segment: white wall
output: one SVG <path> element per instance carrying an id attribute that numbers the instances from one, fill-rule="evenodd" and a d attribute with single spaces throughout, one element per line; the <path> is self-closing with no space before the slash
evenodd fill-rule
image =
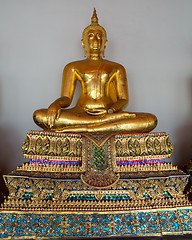
<path id="1" fill-rule="evenodd" d="M 0 0 L 0 157 L 0 168 L 5 172 L 13 169 L 24 161 L 20 148 L 29 129 L 40 129 L 33 123 L 32 116 L 33 111 L 40 108 L 48 107 L 51 102 L 60 96 L 61 79 L 63 67 L 69 62 L 83 58 L 83 51 L 80 40 L 83 29 L 90 24 L 93 8 L 96 7 L 100 24 L 106 28 L 109 42 L 106 51 L 106 58 L 120 63 L 125 66 L 128 76 L 130 103 L 126 110 L 133 111 L 153 112 L 158 117 L 159 123 L 155 131 L 165 131 L 169 133 L 175 149 L 171 159 L 172 163 L 181 163 L 190 159 L 192 155 L 192 143 L 191 139 L 192 125 L 190 118 L 192 117 L 192 0 L 186 0 L 70 0 Z"/>

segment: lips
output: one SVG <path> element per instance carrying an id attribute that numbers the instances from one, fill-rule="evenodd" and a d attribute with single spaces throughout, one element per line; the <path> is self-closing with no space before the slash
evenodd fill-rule
<path id="1" fill-rule="evenodd" d="M 92 43 L 91 48 L 96 50 L 100 48 L 100 45 L 98 44 L 93 44 Z"/>

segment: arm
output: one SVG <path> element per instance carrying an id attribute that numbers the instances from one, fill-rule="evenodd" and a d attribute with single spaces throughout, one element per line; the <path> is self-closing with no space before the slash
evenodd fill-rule
<path id="1" fill-rule="evenodd" d="M 123 66 L 120 65 L 117 70 L 112 76 L 112 78 L 115 78 L 117 94 L 117 101 L 112 104 L 109 111 L 109 113 L 116 112 L 120 110 L 127 105 L 129 100 L 128 93 L 128 88 L 127 83 L 126 72 Z M 110 110 L 111 110 L 113 111 L 110 112 Z"/>
<path id="2" fill-rule="evenodd" d="M 74 67 L 70 65 L 72 64 L 68 64 L 64 69 L 63 74 L 62 84 L 61 97 L 56 100 L 49 106 L 47 114 L 48 120 L 48 124 L 50 127 L 51 128 L 54 124 L 56 119 L 58 119 L 61 113 L 61 108 L 65 108 L 69 106 L 71 103 L 73 96 L 75 88 L 76 82 L 75 76 L 75 72 L 73 68 Z"/>

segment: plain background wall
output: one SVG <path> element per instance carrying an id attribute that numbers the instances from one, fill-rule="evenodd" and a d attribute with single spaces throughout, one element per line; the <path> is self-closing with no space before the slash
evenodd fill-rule
<path id="1" fill-rule="evenodd" d="M 50 103 L 60 96 L 62 73 L 64 66 L 71 61 L 82 59 L 84 54 L 81 44 L 82 30 L 89 25 L 94 6 L 96 8 L 100 24 L 106 29 L 108 36 L 108 42 L 106 50 L 106 59 L 120 63 L 126 68 L 128 79 L 130 102 L 127 111 L 140 111 L 154 113 L 158 118 L 159 122 L 155 131 L 165 131 L 169 134 L 174 146 L 174 152 L 170 160 L 175 164 L 181 164 L 189 160 L 192 155 L 192 124 L 191 120 L 192 116 L 192 0 L 186 0 L 69 0 L 0 0 L 0 158 L 0 168 L 5 173 L 15 168 L 24 161 L 21 150 L 22 144 L 28 131 L 40 129 L 33 123 L 32 116 L 35 109 L 48 107 Z"/>

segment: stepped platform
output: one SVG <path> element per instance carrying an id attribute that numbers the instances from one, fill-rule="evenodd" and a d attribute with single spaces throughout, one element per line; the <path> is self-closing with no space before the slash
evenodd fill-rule
<path id="1" fill-rule="evenodd" d="M 22 148 L 24 156 L 28 161 L 9 174 L 4 176 L 4 180 L 9 190 L 9 197 L 1 204 L 0 221 L 0 237 L 4 239 L 47 239 L 87 237 L 128 236 L 158 236 L 174 234 L 180 235 L 192 233 L 192 204 L 184 192 L 190 176 L 164 160 L 171 155 L 173 148 L 169 136 L 165 133 L 131 134 L 124 133 L 120 134 L 84 134 L 60 133 L 40 131 L 30 131 L 27 135 Z"/>

